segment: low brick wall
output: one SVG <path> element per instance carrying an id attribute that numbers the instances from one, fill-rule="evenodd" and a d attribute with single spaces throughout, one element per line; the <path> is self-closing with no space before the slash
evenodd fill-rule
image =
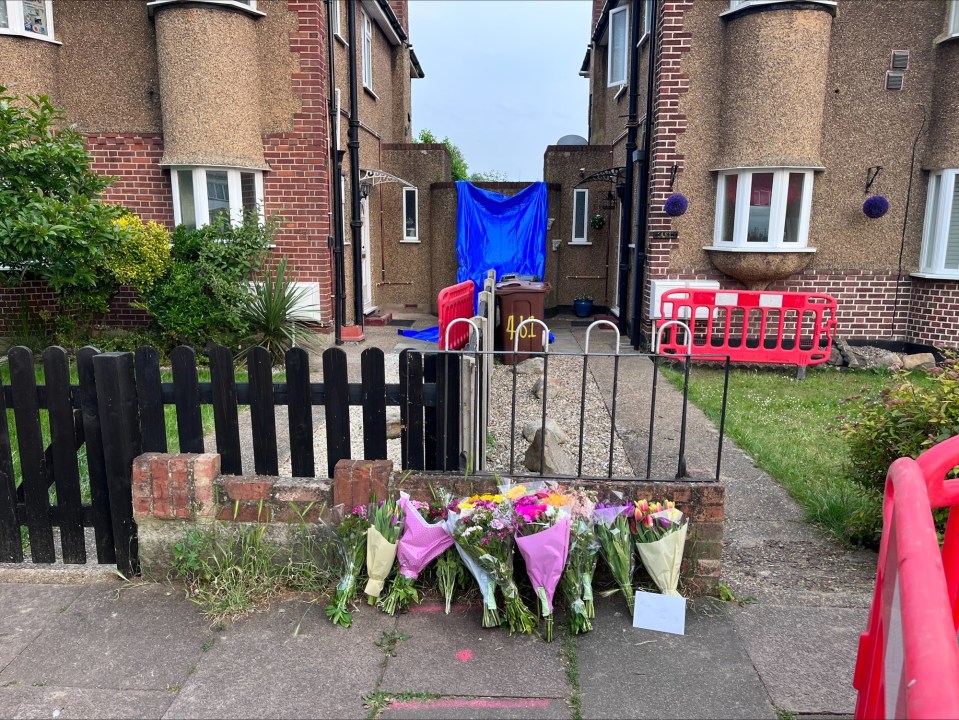
<path id="1" fill-rule="evenodd" d="M 133 511 L 138 527 L 141 569 L 145 577 L 159 580 L 169 573 L 173 547 L 191 528 L 216 522 L 231 523 L 265 522 L 270 524 L 268 538 L 279 547 L 290 547 L 291 539 L 304 523 L 329 522 L 329 509 L 341 504 L 351 506 L 367 502 L 373 493 L 379 497 L 406 491 L 415 499 L 428 500 L 432 498 L 431 487 L 447 487 L 456 497 L 496 490 L 493 478 L 432 473 L 410 474 L 395 472 L 391 461 L 343 460 L 337 464 L 332 483 L 310 478 L 285 478 L 258 476 L 221 476 L 219 454 L 187 454 L 175 455 L 148 453 L 135 459 L 133 469 Z M 576 481 L 576 485 L 596 490 L 601 500 L 612 500 L 614 491 L 629 499 L 673 500 L 691 521 L 682 571 L 688 590 L 695 594 L 715 594 L 721 576 L 724 510 L 724 487 L 718 482 L 697 479 L 652 481 Z"/>

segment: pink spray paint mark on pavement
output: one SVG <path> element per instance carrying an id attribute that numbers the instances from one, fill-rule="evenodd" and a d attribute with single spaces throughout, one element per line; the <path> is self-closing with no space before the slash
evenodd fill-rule
<path id="1" fill-rule="evenodd" d="M 456 655 L 457 659 L 462 662 L 467 662 L 473 660 L 473 654 L 472 650 L 468 649 L 457 651 Z"/>

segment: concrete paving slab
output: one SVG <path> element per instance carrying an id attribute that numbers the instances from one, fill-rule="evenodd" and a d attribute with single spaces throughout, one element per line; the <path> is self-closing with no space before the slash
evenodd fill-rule
<path id="1" fill-rule="evenodd" d="M 8 684 L 0 683 L 0 717 L 5 718 L 12 718 L 16 713 L 25 696 L 25 690 L 18 683 Z"/>
<path id="2" fill-rule="evenodd" d="M 15 680 L 29 686 L 36 682 L 81 688 L 108 688 L 122 690 L 164 690 L 183 681 L 200 654 L 203 638 L 209 634 L 208 624 L 196 606 L 185 600 L 180 589 L 160 584 L 144 584 L 118 592 L 118 584 L 98 584 L 88 588 L 0 674 L 0 682 Z"/>
<path id="3" fill-rule="evenodd" d="M 707 598 L 691 603 L 687 610 L 685 636 L 633 629 L 622 602 L 616 597 L 597 600 L 593 632 L 575 637 L 583 718 L 775 718 L 776 714 L 760 679 L 737 634 L 725 605 Z"/>
<path id="4" fill-rule="evenodd" d="M 391 704 L 378 715 L 379 719 L 398 720 L 436 719 L 441 720 L 467 720 L 479 717 L 500 720 L 564 720 L 572 717 L 570 709 L 565 701 L 547 698 L 438 698 L 440 699 L 398 701 Z"/>
<path id="5" fill-rule="evenodd" d="M 421 692 L 447 696 L 567 698 L 570 693 L 565 674 L 562 641 L 547 643 L 538 636 L 510 635 L 504 630 L 481 628 L 481 608 L 477 605 L 467 610 L 461 606 L 446 616 L 441 603 L 428 602 L 415 608 L 415 612 L 398 617 L 397 631 L 411 636 L 398 645 L 395 657 L 390 659 L 379 689 L 388 693 Z"/>
<path id="6" fill-rule="evenodd" d="M 239 620 L 216 637 L 215 644 L 201 659 L 194 674 L 185 683 L 164 718 L 289 718 L 314 717 L 365 718 L 369 712 L 363 708 L 363 695 L 374 691 L 386 657 L 374 643 L 395 626 L 395 619 L 363 605 L 354 615 L 353 625 L 347 630 L 333 625 L 325 618 L 323 606 L 299 601 L 287 601 Z"/>
<path id="7" fill-rule="evenodd" d="M 87 588 L 80 586 L 68 586 L 29 584 L 0 585 L 0 605 L 4 610 L 0 615 L 0 669 L 4 668 L 48 626 L 54 623 L 62 612 L 72 604 Z"/>
<path id="8" fill-rule="evenodd" d="M 733 609 L 732 616 L 737 630 L 776 705 L 790 712 L 800 714 L 852 714 L 856 695 L 851 683 L 860 634 L 865 628 L 868 610 L 821 607 L 808 608 L 765 605 L 760 604 Z"/>
<path id="9" fill-rule="evenodd" d="M 13 714 L 3 716 L 18 719 L 30 719 L 69 718 L 97 720 L 102 719 L 142 719 L 161 718 L 175 697 L 168 691 L 125 691 L 48 687 L 38 688 L 32 687 L 24 693 L 22 702 Z"/>

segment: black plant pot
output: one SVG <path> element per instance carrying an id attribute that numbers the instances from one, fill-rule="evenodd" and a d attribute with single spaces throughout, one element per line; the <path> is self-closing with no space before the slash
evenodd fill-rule
<path id="1" fill-rule="evenodd" d="M 574 302 L 574 311 L 577 317 L 585 318 L 592 314 L 593 300 L 577 299 Z"/>

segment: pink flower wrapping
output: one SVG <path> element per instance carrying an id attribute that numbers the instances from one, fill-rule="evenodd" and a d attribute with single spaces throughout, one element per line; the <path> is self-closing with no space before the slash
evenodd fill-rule
<path id="1" fill-rule="evenodd" d="M 563 516 L 550 528 L 528 535 L 516 535 L 515 540 L 526 564 L 527 573 L 534 588 L 544 588 L 547 597 L 549 610 L 553 612 L 553 600 L 556 588 L 565 567 L 569 547 L 570 525 L 570 516 Z"/>
<path id="2" fill-rule="evenodd" d="M 454 540 L 444 522 L 433 524 L 427 523 L 413 503 L 404 494 L 399 501 L 405 514 L 406 522 L 404 533 L 400 538 L 397 550 L 397 558 L 400 564 L 400 573 L 408 578 L 415 579 L 429 563 L 454 544 Z"/>

